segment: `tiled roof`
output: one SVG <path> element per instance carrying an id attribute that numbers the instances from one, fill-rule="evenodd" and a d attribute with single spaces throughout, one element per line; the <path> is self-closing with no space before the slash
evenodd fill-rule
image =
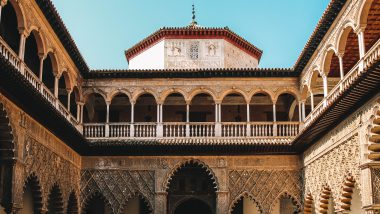
<path id="1" fill-rule="evenodd" d="M 159 41 L 165 38 L 190 38 L 194 37 L 199 38 L 222 38 L 227 40 L 231 42 L 260 60 L 263 51 L 259 49 L 255 46 L 229 29 L 228 27 L 221 28 L 197 27 L 188 26 L 186 27 L 165 27 L 160 29 L 147 37 L 129 49 L 124 52 L 128 61 L 136 55 L 153 45 Z"/>
<path id="2" fill-rule="evenodd" d="M 309 61 L 319 45 L 322 40 L 340 12 L 343 7 L 348 0 L 331 0 L 327 8 L 324 12 L 316 27 L 313 32 L 296 62 L 293 67 L 296 73 L 301 73 Z"/>
<path id="3" fill-rule="evenodd" d="M 226 77 L 296 77 L 299 75 L 291 69 L 277 68 L 215 68 L 209 69 L 172 69 L 132 70 L 128 69 L 122 70 L 93 70 L 86 75 L 86 78 L 149 78 L 193 78 Z"/>

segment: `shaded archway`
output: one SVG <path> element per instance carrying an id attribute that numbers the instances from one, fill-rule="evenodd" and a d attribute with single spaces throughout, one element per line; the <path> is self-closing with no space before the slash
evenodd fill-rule
<path id="1" fill-rule="evenodd" d="M 335 202 L 334 202 L 330 187 L 327 186 L 322 189 L 322 192 L 320 196 L 319 205 L 319 212 L 322 213 L 334 213 L 335 211 Z"/>
<path id="2" fill-rule="evenodd" d="M 137 195 L 129 199 L 128 200 L 125 205 L 124 210 L 122 213 L 127 214 L 150 214 L 152 213 L 152 209 L 149 204 L 147 200 L 143 196 L 139 195 Z"/>
<path id="3" fill-rule="evenodd" d="M 76 196 L 75 192 L 71 192 L 69 196 L 69 198 L 67 204 L 67 214 L 78 214 L 79 210 L 78 204 L 78 200 Z"/>
<path id="4" fill-rule="evenodd" d="M 78 114 L 78 103 L 80 100 L 80 94 L 79 90 L 77 86 L 74 86 L 70 95 L 70 108 L 69 110 L 70 112 L 74 117 L 75 118 L 80 119 L 76 117 L 79 115 Z"/>
<path id="5" fill-rule="evenodd" d="M 299 121 L 299 112 L 298 101 L 295 97 L 295 96 L 289 93 L 284 93 L 279 96 L 278 97 L 276 103 L 276 120 L 279 121 Z"/>
<path id="6" fill-rule="evenodd" d="M 250 101 L 250 121 L 255 122 L 272 122 L 273 120 L 273 103 L 271 98 L 270 95 L 264 92 L 260 92 L 253 95 Z"/>
<path id="7" fill-rule="evenodd" d="M 362 18 L 366 21 L 362 20 L 366 23 L 359 23 L 366 25 L 365 32 L 364 30 L 365 45 L 365 49 L 366 51 L 370 50 L 375 43 L 380 39 L 380 27 L 379 29 L 380 23 L 380 17 L 379 13 L 380 7 L 380 0 L 373 0 L 372 4 L 371 5 L 367 11 L 363 11 Z"/>
<path id="8" fill-rule="evenodd" d="M 344 74 L 348 73 L 357 63 L 359 61 L 360 57 L 359 47 L 358 36 L 350 26 L 347 26 L 343 31 L 338 44 L 338 49 L 341 54 L 343 54 L 343 70 Z"/>
<path id="9" fill-rule="evenodd" d="M 179 167 L 173 174 L 170 178 L 170 182 L 167 189 L 168 195 L 168 206 L 169 213 L 174 214 L 180 204 L 187 200 L 191 199 L 195 199 L 203 201 L 211 209 L 211 213 L 215 213 L 216 205 L 216 182 L 211 172 L 207 170 L 206 166 L 202 165 L 196 161 L 190 160 Z"/>
<path id="10" fill-rule="evenodd" d="M 68 105 L 68 89 L 69 89 L 66 83 L 65 76 L 68 73 L 64 72 L 61 76 L 58 82 L 58 98 L 62 105 L 63 104 L 67 109 Z"/>
<path id="11" fill-rule="evenodd" d="M 42 197 L 41 188 L 38 179 L 35 175 L 31 174 L 27 179 L 24 186 L 23 201 L 23 207 L 20 212 L 21 213 L 41 213 L 42 205 Z"/>
<path id="12" fill-rule="evenodd" d="M 259 208 L 257 204 L 251 197 L 247 196 L 242 196 L 234 205 L 232 208 L 231 214 L 259 214 L 261 213 L 261 209 Z"/>
<path id="13" fill-rule="evenodd" d="M 107 200 L 101 193 L 97 192 L 88 197 L 87 199 L 83 206 L 83 214 L 109 214 L 113 213 L 111 208 Z"/>
<path id="14" fill-rule="evenodd" d="M 223 98 L 221 105 L 221 122 L 247 122 L 247 103 L 243 95 L 236 93 L 232 93 L 227 95 Z"/>
<path id="15" fill-rule="evenodd" d="M 340 69 L 340 64 L 339 59 L 334 50 L 333 49 L 329 49 L 331 50 L 328 50 L 325 56 L 323 68 L 323 71 L 325 75 L 327 78 L 327 86 L 328 88 L 327 93 L 336 85 L 337 85 L 341 78 L 341 74 L 343 79 L 344 73 L 343 71 L 342 75 Z"/>
<path id="16" fill-rule="evenodd" d="M 126 94 L 122 93 L 118 93 L 112 98 L 110 106 L 110 113 L 109 118 L 110 116 L 110 122 L 131 122 L 131 103 L 129 98 Z"/>
<path id="17" fill-rule="evenodd" d="M 83 119 L 84 123 L 102 123 L 106 122 L 106 103 L 104 97 L 98 93 L 90 93 L 86 98 L 83 115 Z"/>
<path id="18" fill-rule="evenodd" d="M 50 214 L 63 214 L 63 202 L 62 193 L 58 185 L 56 183 L 51 189 L 49 194 L 48 197 L 47 205 L 48 211 L 47 213 Z"/>
<path id="19" fill-rule="evenodd" d="M 158 122 L 157 119 L 157 105 L 155 97 L 151 94 L 147 93 L 145 93 L 141 95 L 136 99 L 134 115 L 135 122 Z"/>
<path id="20" fill-rule="evenodd" d="M 300 213 L 300 208 L 298 205 L 290 195 L 285 194 L 278 199 L 277 200 L 273 206 L 272 204 L 271 210 L 271 214 L 287 214 Z"/>
<path id="21" fill-rule="evenodd" d="M 0 203 L 7 211 L 11 208 L 12 196 L 12 185 L 14 177 L 13 174 L 15 155 L 15 147 L 13 134 L 8 115 L 2 103 L 0 103 L 0 189 L 1 187 L 0 196 Z"/>
<path id="22" fill-rule="evenodd" d="M 37 31 L 33 30 L 27 38 L 25 44 L 25 50 L 24 61 L 29 69 L 35 74 L 38 79 L 39 76 L 41 59 L 39 58 L 43 56 L 43 48 L 40 40 L 42 39 L 38 36 L 40 36 Z"/>
<path id="23" fill-rule="evenodd" d="M 213 97 L 209 94 L 205 93 L 201 93 L 196 95 L 192 98 L 190 105 L 190 122 L 215 122 L 215 103 Z"/>
<path id="24" fill-rule="evenodd" d="M 18 19 L 16 11 L 11 2 L 9 2 L 3 7 L 2 8 L 1 13 L 0 34 L 0 35 L 4 40 L 16 54 L 18 53 L 19 49 L 20 38 L 20 34 L 18 28 Z"/>
<path id="25" fill-rule="evenodd" d="M 54 93 L 55 76 L 54 76 L 57 72 L 57 66 L 54 55 L 50 52 L 43 61 L 42 77 L 42 81 L 46 87 L 50 90 L 50 92 Z"/>
<path id="26" fill-rule="evenodd" d="M 195 214 L 193 213 L 200 214 L 212 214 L 214 213 L 208 204 L 207 204 L 201 200 L 195 198 L 191 198 L 182 202 L 176 207 L 174 212 L 172 213 L 175 214 Z"/>
<path id="27" fill-rule="evenodd" d="M 182 94 L 178 93 L 171 93 L 171 94 L 167 96 L 163 104 L 163 122 L 186 122 L 186 103 L 185 99 Z"/>

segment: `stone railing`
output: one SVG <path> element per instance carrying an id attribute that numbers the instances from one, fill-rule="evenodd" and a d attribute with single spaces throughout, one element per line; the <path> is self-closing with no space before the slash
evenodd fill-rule
<path id="1" fill-rule="evenodd" d="M 81 129 L 78 122 L 76 118 L 72 116 L 70 112 L 66 108 L 53 94 L 40 80 L 27 66 L 12 49 L 8 46 L 4 40 L 0 36 L 0 54 L 6 59 L 15 67 L 17 71 L 21 73 L 26 79 L 37 91 L 41 93 L 46 100 L 53 106 L 74 126 L 80 131 Z"/>
<path id="2" fill-rule="evenodd" d="M 166 122 L 162 123 L 87 123 L 83 124 L 83 132 L 85 137 L 91 139 L 113 138 L 128 139 L 141 139 L 164 138 L 195 138 L 199 137 L 210 138 L 253 138 L 257 137 L 261 138 L 280 137 L 293 137 L 297 135 L 299 131 L 299 122 L 236 122 L 224 122 L 220 123 L 208 122 L 192 122 L 188 123 L 184 122 Z"/>
<path id="3" fill-rule="evenodd" d="M 336 85 L 330 90 L 328 94 L 313 110 L 305 119 L 302 128 L 302 130 L 310 126 L 315 119 L 319 117 L 322 113 L 328 109 L 331 104 L 335 103 L 340 96 L 347 90 L 348 90 L 353 83 L 365 72 L 369 69 L 366 69 L 371 66 L 380 59 L 380 40 L 378 40 L 366 54 L 363 58 L 358 61 L 349 72 L 345 75 L 343 79 L 339 81 L 337 85 Z"/>

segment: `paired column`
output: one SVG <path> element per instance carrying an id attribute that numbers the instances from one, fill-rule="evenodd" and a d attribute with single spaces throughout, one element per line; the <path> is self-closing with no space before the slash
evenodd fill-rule
<path id="1" fill-rule="evenodd" d="M 26 38 L 27 36 L 24 28 L 19 28 L 20 37 L 19 48 L 19 57 L 22 61 L 24 60 L 25 50 L 25 46 Z"/>
<path id="2" fill-rule="evenodd" d="M 366 49 L 365 51 L 365 39 L 364 35 L 365 27 L 360 27 L 357 31 L 358 38 L 360 59 L 362 59 L 364 57 L 365 53 Z"/>
<path id="3" fill-rule="evenodd" d="M 277 125 L 276 120 L 277 122 L 276 113 L 276 101 L 273 101 L 273 123 L 274 121 L 273 128 L 273 136 L 277 136 Z"/>
<path id="4" fill-rule="evenodd" d="M 70 112 L 71 95 L 72 91 L 71 89 L 67 89 L 68 96 L 67 101 L 67 110 Z"/>
<path id="5" fill-rule="evenodd" d="M 340 71 L 340 75 L 341 81 L 344 77 L 344 68 L 343 61 L 344 53 L 338 53 L 339 65 Z"/>
<path id="6" fill-rule="evenodd" d="M 131 101 L 131 118 L 130 133 L 130 137 L 134 137 L 135 130 L 134 125 L 134 112 L 135 102 L 133 101 Z"/>
<path id="7" fill-rule="evenodd" d="M 54 94 L 55 98 L 58 98 L 59 96 L 59 82 L 60 76 L 55 74 L 54 90 Z"/>
<path id="8" fill-rule="evenodd" d="M 186 134 L 185 132 L 186 137 L 190 137 L 190 126 L 189 122 L 190 123 L 189 119 L 190 113 L 190 102 L 186 102 L 186 131 L 185 129 Z"/>
<path id="9" fill-rule="evenodd" d="M 246 134 L 247 136 L 251 136 L 250 121 L 250 101 L 248 101 L 247 104 L 247 121 Z"/>
<path id="10" fill-rule="evenodd" d="M 222 136 L 222 132 L 221 128 L 222 130 L 221 123 L 221 102 L 215 102 L 215 135 L 216 137 L 220 137 Z"/>
<path id="11" fill-rule="evenodd" d="M 299 101 L 298 104 L 299 118 L 299 122 L 302 122 L 303 121 L 302 114 L 302 101 Z"/>
<path id="12" fill-rule="evenodd" d="M 163 129 L 162 118 L 163 120 L 162 116 L 163 108 L 163 104 L 157 104 L 157 123 L 156 136 L 159 137 L 163 137 Z"/>

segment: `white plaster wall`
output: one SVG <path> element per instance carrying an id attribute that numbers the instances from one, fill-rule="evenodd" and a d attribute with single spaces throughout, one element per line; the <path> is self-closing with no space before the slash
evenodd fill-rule
<path id="1" fill-rule="evenodd" d="M 259 63 L 257 59 L 247 53 L 239 48 L 235 46 L 231 43 L 227 41 L 224 41 L 225 52 L 224 55 L 224 64 L 226 68 L 257 68 Z"/>
<path id="2" fill-rule="evenodd" d="M 138 55 L 129 60 L 129 69 L 164 69 L 164 43 L 165 45 L 164 39 L 153 46 L 147 49 Z"/>
<path id="3" fill-rule="evenodd" d="M 243 214 L 260 214 L 260 212 L 256 205 L 253 201 L 248 198 L 243 198 Z"/>

